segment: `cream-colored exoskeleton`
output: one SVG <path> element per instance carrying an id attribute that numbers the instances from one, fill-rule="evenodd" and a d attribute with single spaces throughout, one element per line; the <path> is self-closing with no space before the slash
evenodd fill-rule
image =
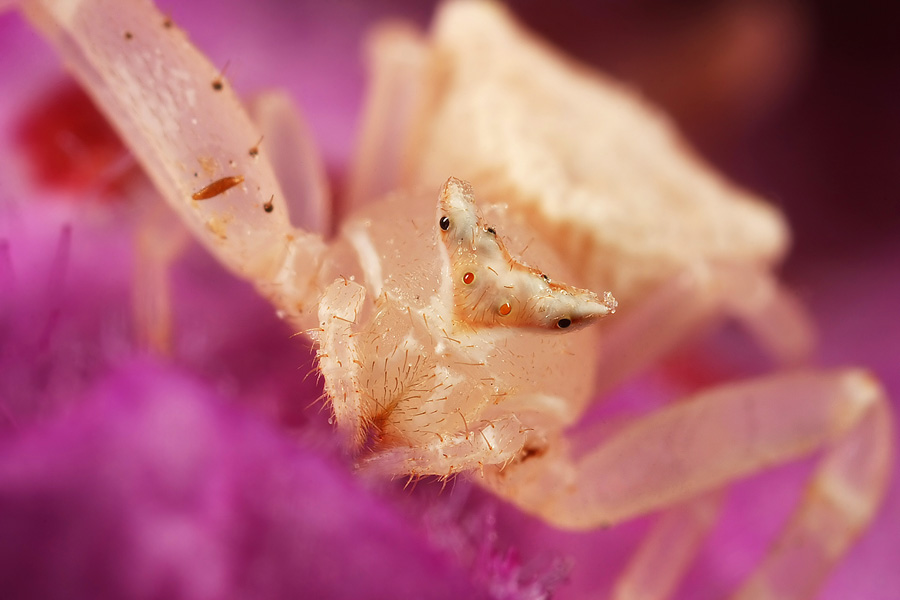
<path id="1" fill-rule="evenodd" d="M 348 184 L 353 211 L 332 241 L 324 239 L 330 211 L 316 152 L 291 106 L 278 93 L 260 97 L 252 120 L 220 74 L 188 41 L 186 35 L 146 2 L 135 0 L 22 0 L 21 6 L 110 118 L 167 201 L 216 257 L 270 299 L 284 317 L 313 336 L 336 422 L 364 468 L 394 474 L 444 476 L 465 471 L 525 510 L 563 527 L 586 529 L 667 508 L 614 591 L 618 598 L 662 598 L 673 589 L 709 527 L 717 502 L 707 493 L 767 466 L 825 450 L 802 503 L 776 544 L 737 594 L 738 598 L 804 598 L 812 596 L 825 575 L 874 516 L 889 477 L 892 435 L 887 404 L 879 384 L 859 369 L 821 371 L 786 369 L 767 377 L 710 389 L 634 421 L 599 439 L 566 435 L 593 399 L 669 351 L 699 325 L 725 315 L 736 319 L 785 365 L 800 360 L 812 342 L 803 314 L 771 274 L 788 247 L 788 230 L 779 212 L 723 181 L 694 157 L 660 114 L 622 87 L 568 61 L 523 32 L 501 8 L 480 1 L 444 5 L 428 38 L 400 24 L 381 28 L 371 43 L 371 84 L 359 149 Z M 290 223 L 291 202 L 301 217 Z"/>

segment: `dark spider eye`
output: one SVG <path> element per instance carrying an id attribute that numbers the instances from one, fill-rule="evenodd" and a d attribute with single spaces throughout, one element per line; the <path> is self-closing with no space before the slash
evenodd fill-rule
<path id="1" fill-rule="evenodd" d="M 439 225 L 442 230 L 446 231 L 449 229 L 450 225 L 450 220 L 448 217 L 444 216 L 439 221 Z"/>
<path id="2" fill-rule="evenodd" d="M 568 328 L 571 324 L 571 320 L 566 318 L 562 318 L 564 319 L 560 319 L 557 323 L 557 326 L 561 329 L 563 329 Z"/>
<path id="3" fill-rule="evenodd" d="M 496 230 L 492 227 L 488 227 L 487 226 L 486 231 L 493 235 L 496 235 Z"/>
<path id="4" fill-rule="evenodd" d="M 541 276 L 544 280 L 548 282 L 550 281 L 549 277 L 545 274 L 541 274 Z"/>

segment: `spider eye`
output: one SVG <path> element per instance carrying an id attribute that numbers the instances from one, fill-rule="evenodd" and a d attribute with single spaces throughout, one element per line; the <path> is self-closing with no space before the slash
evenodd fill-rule
<path id="1" fill-rule="evenodd" d="M 564 319 L 560 319 L 557 323 L 557 326 L 561 329 L 563 329 L 568 328 L 571 324 L 571 320 L 566 318 L 562 318 Z"/>
<path id="2" fill-rule="evenodd" d="M 450 225 L 450 220 L 447 216 L 443 216 L 439 221 L 439 225 L 442 230 L 446 231 L 449 229 Z"/>
<path id="3" fill-rule="evenodd" d="M 496 230 L 492 227 L 487 227 L 486 230 L 489 233 L 493 235 L 496 235 Z"/>

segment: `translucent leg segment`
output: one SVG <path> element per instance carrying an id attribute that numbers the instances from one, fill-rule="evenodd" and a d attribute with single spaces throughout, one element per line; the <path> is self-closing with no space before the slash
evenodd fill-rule
<path id="1" fill-rule="evenodd" d="M 773 545 L 770 553 L 736 596 L 740 600 L 812 598 L 826 574 L 873 517 L 882 500 L 891 470 L 892 452 L 891 417 L 884 392 L 870 375 L 857 369 L 822 373 L 802 372 L 779 375 L 711 390 L 638 420 L 612 435 L 594 450 L 577 460 L 562 450 L 509 465 L 505 470 L 488 470 L 488 484 L 501 495 L 515 499 L 523 508 L 565 528 L 584 529 L 616 522 L 663 508 L 766 468 L 823 449 L 825 453 L 791 522 Z"/>
<path id="2" fill-rule="evenodd" d="M 349 182 L 346 211 L 351 211 L 397 188 L 401 179 L 404 157 L 412 127 L 423 100 L 424 88 L 423 76 L 427 66 L 428 52 L 424 38 L 409 25 L 393 24 L 380 27 L 371 37 L 367 46 L 369 84 L 355 160 Z"/>
<path id="3" fill-rule="evenodd" d="M 617 582 L 612 596 L 613 600 L 662 600 L 669 598 L 694 560 L 709 532 L 715 524 L 720 512 L 723 493 L 712 492 L 686 502 L 662 513 Z"/>
<path id="4" fill-rule="evenodd" d="M 292 223 L 303 230 L 327 236 L 333 232 L 331 194 L 324 166 L 306 122 L 291 97 L 285 91 L 267 91 L 254 97 L 250 106 L 251 114 L 260 131 L 260 141 L 251 149 L 269 157 L 283 191 Z"/>
<path id="5" fill-rule="evenodd" d="M 156 186 L 193 233 L 228 268 L 252 281 L 290 315 L 307 309 L 315 289 L 314 274 L 321 265 L 324 245 L 319 237 L 291 227 L 284 197 L 263 148 L 252 152 L 261 135 L 221 73 L 187 40 L 187 36 L 149 2 L 138 0 L 30 0 L 21 4 L 26 15 L 56 48 L 74 74 L 120 133 Z"/>

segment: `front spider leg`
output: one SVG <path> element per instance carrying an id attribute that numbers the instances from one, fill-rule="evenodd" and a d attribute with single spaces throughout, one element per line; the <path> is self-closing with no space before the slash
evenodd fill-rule
<path id="1" fill-rule="evenodd" d="M 365 442 L 367 419 L 361 400 L 360 377 L 361 365 L 360 352 L 355 339 L 354 326 L 357 322 L 365 299 L 365 287 L 344 278 L 333 282 L 325 291 L 320 301 L 318 310 L 320 328 L 308 332 L 319 347 L 317 354 L 319 369 L 325 381 L 325 391 L 332 406 L 337 427 L 343 436 L 356 449 Z"/>
<path id="2" fill-rule="evenodd" d="M 794 372 L 715 389 L 640 419 L 613 435 L 583 457 L 573 458 L 560 443 L 552 445 L 546 453 L 487 472 L 489 486 L 525 509 L 565 528 L 582 529 L 618 522 L 675 503 L 776 464 L 801 457 L 821 448 L 826 452 L 808 486 L 806 496 L 765 560 L 739 591 L 737 598 L 809 598 L 827 573 L 873 517 L 885 491 L 891 465 L 891 417 L 884 392 L 870 376 L 854 369 L 825 373 Z"/>
<path id="3" fill-rule="evenodd" d="M 361 464 L 367 470 L 394 475 L 409 474 L 413 476 L 435 475 L 446 476 L 462 472 L 480 470 L 489 465 L 503 465 L 512 460 L 519 454 L 526 441 L 527 431 L 515 415 L 509 414 L 498 419 L 474 423 L 452 434 L 435 435 L 434 441 L 430 443 L 396 447 L 377 453 Z"/>
<path id="4" fill-rule="evenodd" d="M 326 247 L 320 237 L 291 227 L 285 199 L 263 147 L 258 147 L 260 133 L 219 71 L 187 40 L 187 36 L 149 2 L 109 0 L 23 0 L 22 11 L 67 60 L 67 66 L 108 117 L 163 196 L 201 242 L 229 269 L 249 280 L 293 318 L 308 312 L 320 287 L 317 280 Z"/>

